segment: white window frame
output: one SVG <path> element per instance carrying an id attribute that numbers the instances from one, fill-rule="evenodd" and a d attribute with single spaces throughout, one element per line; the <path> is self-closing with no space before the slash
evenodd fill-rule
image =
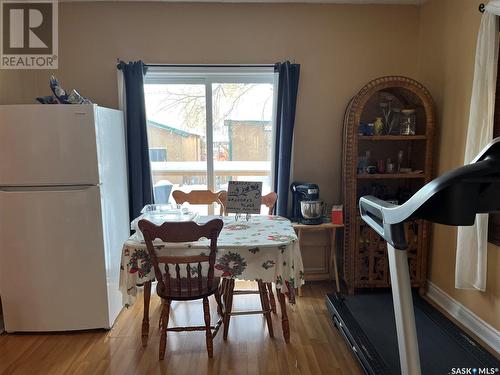
<path id="1" fill-rule="evenodd" d="M 213 66 L 171 66 L 167 65 L 153 66 L 149 65 L 144 80 L 144 84 L 196 84 L 205 86 L 206 114 L 207 165 L 207 188 L 215 192 L 215 176 L 213 148 L 213 117 L 212 94 L 212 84 L 217 83 L 267 83 L 273 85 L 272 130 L 271 170 L 270 173 L 272 189 L 275 190 L 274 181 L 275 164 L 276 126 L 277 100 L 278 88 L 278 74 L 272 65 L 266 66 L 225 66 L 221 65 Z"/>

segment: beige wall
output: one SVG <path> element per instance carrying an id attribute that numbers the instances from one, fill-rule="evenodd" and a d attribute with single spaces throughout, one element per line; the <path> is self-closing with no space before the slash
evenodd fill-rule
<path id="1" fill-rule="evenodd" d="M 418 79 L 428 87 L 436 102 L 438 115 L 438 139 L 436 143 L 438 154 L 436 165 L 436 174 L 440 174 L 463 163 L 463 159 L 467 128 L 473 76 L 476 39 L 481 15 L 478 11 L 479 0 L 429 0 L 421 7 L 420 18 L 420 42 Z M 433 231 L 432 247 L 430 259 L 430 280 L 447 293 L 496 328 L 500 328 L 500 265 L 499 248 L 490 244 L 488 251 L 488 270 L 487 289 L 485 293 L 454 289 L 455 264 L 456 228 L 435 225 Z"/>
<path id="2" fill-rule="evenodd" d="M 340 198 L 340 169 L 343 114 L 348 101 L 366 82 L 375 77 L 388 74 L 407 75 L 421 80 L 429 88 L 437 103 L 439 131 L 437 173 L 461 164 L 462 159 L 472 78 L 473 58 L 479 18 L 476 0 L 429 0 L 422 8 L 412 6 L 261 4 L 102 3 L 64 3 L 60 5 L 60 69 L 55 72 L 66 88 L 75 88 L 101 105 L 117 107 L 116 58 L 161 63 L 271 63 L 289 59 L 301 64 L 301 75 L 296 122 L 294 160 L 294 178 L 320 184 L 322 198 L 329 202 L 338 202 Z M 455 230 L 437 226 L 434 231 L 431 267 L 431 280 L 480 316 L 498 328 L 500 316 L 500 285 L 498 249 L 491 249 L 489 256 L 488 292 L 484 293 L 458 291 L 453 288 Z M 49 94 L 48 85 L 49 71 L 0 71 L 0 104 L 31 103 L 34 97 Z"/>
<path id="3" fill-rule="evenodd" d="M 113 3 L 60 3 L 60 67 L 56 74 L 66 88 L 74 87 L 101 105 L 117 107 L 116 59 L 131 60 L 142 59 L 147 62 L 168 63 L 272 63 L 289 59 L 301 64 L 301 75 L 296 122 L 294 165 L 295 178 L 320 184 L 322 198 L 329 202 L 340 202 L 340 169 L 343 114 L 348 101 L 368 80 L 381 75 L 396 74 L 415 76 L 417 69 L 418 6 L 376 6 L 280 4 L 243 4 Z M 34 97 L 50 93 L 47 84 L 50 71 L 0 71 L 0 103 L 31 103 Z"/>

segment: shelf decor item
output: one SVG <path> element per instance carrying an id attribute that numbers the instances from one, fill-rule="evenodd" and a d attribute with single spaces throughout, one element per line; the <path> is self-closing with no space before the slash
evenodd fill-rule
<path id="1" fill-rule="evenodd" d="M 400 134 L 406 136 L 415 135 L 416 127 L 416 118 L 415 109 L 403 109 L 402 111 L 401 109 L 400 122 L 399 120 L 400 126 Z"/>
<path id="2" fill-rule="evenodd" d="M 384 131 L 384 124 L 381 117 L 377 117 L 374 123 L 374 134 L 377 135 L 382 135 Z"/>
<path id="3" fill-rule="evenodd" d="M 401 109 L 399 108 L 393 108 L 392 110 L 392 114 L 388 128 L 387 134 L 389 135 L 394 134 L 399 134 L 399 128 L 398 128 L 400 121 Z"/>
<path id="4" fill-rule="evenodd" d="M 342 257 L 342 277 L 349 293 L 362 289 L 385 288 L 390 287 L 390 279 L 385 241 L 360 218 L 358 203 L 360 196 L 370 195 L 402 204 L 421 187 L 432 179 L 432 167 L 434 132 L 434 117 L 435 111 L 433 101 L 427 89 L 420 83 L 410 78 L 398 76 L 388 76 L 375 79 L 364 86 L 350 101 L 346 110 L 344 119 L 342 173 L 342 189 L 344 208 L 344 247 Z M 415 220 L 405 225 L 409 242 L 409 265 L 413 287 L 423 288 L 427 274 L 427 256 L 430 234 L 430 225 L 420 220 Z M 369 123 L 382 115 L 385 119 L 383 134 L 374 130 L 374 135 L 358 134 L 359 123 Z M 367 150 L 373 163 L 366 162 L 366 154 Z M 366 168 L 373 164 L 377 167 L 373 170 Z M 406 123 L 404 131 L 399 126 Z"/>

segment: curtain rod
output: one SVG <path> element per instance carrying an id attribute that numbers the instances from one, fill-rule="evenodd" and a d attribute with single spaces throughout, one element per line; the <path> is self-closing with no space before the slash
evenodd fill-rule
<path id="1" fill-rule="evenodd" d="M 199 68 L 235 68 L 239 67 L 254 68 L 272 68 L 276 71 L 281 63 L 279 62 L 273 64 L 149 64 L 143 63 L 144 69 L 158 67 L 177 67 L 184 68 L 188 67 Z M 117 67 L 120 71 L 124 65 L 128 64 L 127 63 L 117 58 Z"/>
<path id="2" fill-rule="evenodd" d="M 144 66 L 149 67 L 274 67 L 277 65 L 275 64 L 146 64 L 145 62 Z"/>

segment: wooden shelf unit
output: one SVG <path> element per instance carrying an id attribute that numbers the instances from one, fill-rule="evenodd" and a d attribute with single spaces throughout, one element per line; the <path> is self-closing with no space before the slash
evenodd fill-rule
<path id="1" fill-rule="evenodd" d="M 361 179 L 379 179 L 377 180 L 386 179 L 421 179 L 426 177 L 423 173 L 418 174 L 414 173 L 396 173 L 388 174 L 390 173 L 387 173 L 383 174 L 357 174 L 356 178 Z"/>
<path id="2" fill-rule="evenodd" d="M 345 213 L 344 246 L 341 260 L 342 278 L 350 294 L 362 288 L 386 288 L 390 286 L 386 242 L 360 218 L 358 208 L 359 197 L 370 193 L 384 199 L 394 199 L 398 197 L 401 203 L 432 178 L 435 109 L 432 98 L 425 87 L 413 79 L 397 76 L 389 76 L 376 79 L 368 83 L 352 98 L 347 107 L 344 119 L 342 173 L 342 189 Z M 388 93 L 393 96 L 395 106 L 415 108 L 417 117 L 416 136 L 394 135 L 382 135 L 366 136 L 358 134 L 359 123 L 373 122 L 376 117 L 381 117 L 379 104 Z M 430 225 L 422 220 L 416 220 L 405 224 L 409 246 L 408 252 L 412 286 L 422 288 L 427 277 L 427 258 L 430 234 Z M 398 150 L 404 150 L 406 167 L 424 171 L 419 174 L 402 173 L 386 174 L 358 174 L 358 159 L 369 150 L 374 160 L 396 159 Z"/>
<path id="3" fill-rule="evenodd" d="M 415 135 L 411 136 L 395 135 L 380 135 L 368 136 L 358 135 L 358 140 L 363 141 L 407 141 L 426 140 L 428 136 L 424 135 Z"/>

